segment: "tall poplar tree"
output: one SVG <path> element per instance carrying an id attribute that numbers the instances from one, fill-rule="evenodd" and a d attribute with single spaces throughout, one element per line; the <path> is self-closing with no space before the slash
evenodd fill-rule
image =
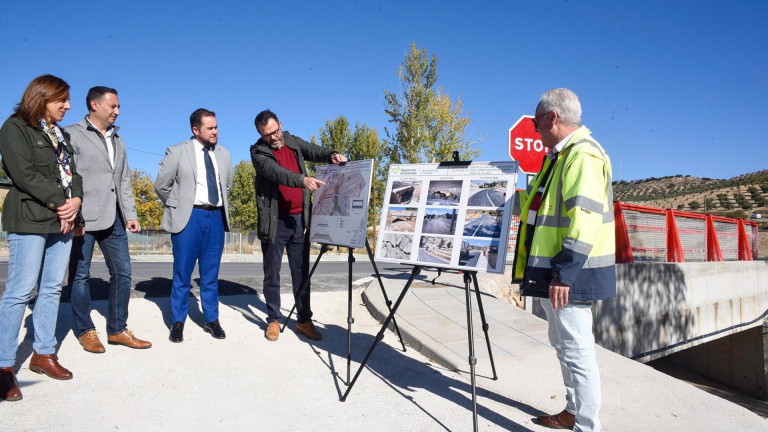
<path id="1" fill-rule="evenodd" d="M 463 159 L 473 159 L 480 155 L 479 148 L 465 137 L 466 128 L 470 122 L 469 116 L 462 114 L 463 101 L 459 98 L 454 103 L 448 94 L 437 86 L 437 58 L 435 54 L 429 55 L 426 49 L 419 49 L 414 41 L 410 46 L 403 62 L 399 67 L 397 75 L 400 80 L 400 88 L 398 92 L 385 92 L 385 111 L 394 130 L 385 129 L 387 138 L 385 148 L 390 163 L 432 163 L 450 159 L 453 151 L 458 150 Z"/>

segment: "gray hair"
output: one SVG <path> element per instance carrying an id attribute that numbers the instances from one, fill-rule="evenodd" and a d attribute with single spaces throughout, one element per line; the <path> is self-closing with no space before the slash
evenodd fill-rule
<path id="1" fill-rule="evenodd" d="M 543 93 L 539 104 L 543 112 L 555 111 L 564 125 L 571 126 L 581 126 L 581 106 L 577 95 L 572 91 L 566 88 L 555 88 Z"/>

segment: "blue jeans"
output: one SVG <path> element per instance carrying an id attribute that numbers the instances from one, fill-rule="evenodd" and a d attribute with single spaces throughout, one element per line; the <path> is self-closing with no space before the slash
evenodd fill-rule
<path id="1" fill-rule="evenodd" d="M 198 209 L 193 209 L 188 223 L 182 231 L 171 236 L 174 261 L 173 266 L 173 280 L 171 296 L 172 322 L 185 322 L 189 307 L 189 294 L 191 286 L 191 277 L 196 261 L 199 265 L 200 281 L 200 294 L 203 313 L 206 322 L 212 322 L 218 320 L 218 278 L 224 243 L 224 227 L 221 210 L 213 211 Z"/>
<path id="2" fill-rule="evenodd" d="M 278 321 L 283 318 L 280 308 L 280 274 L 283 252 L 287 251 L 288 260 L 291 276 L 294 298 L 296 302 L 299 323 L 310 322 L 312 315 L 310 304 L 310 284 L 307 285 L 305 294 L 301 298 L 297 298 L 302 283 L 308 278 L 309 268 L 309 236 L 305 235 L 302 215 L 279 215 L 277 222 L 277 231 L 275 243 L 262 242 L 264 280 L 263 287 L 268 316 L 267 322 Z"/>
<path id="3" fill-rule="evenodd" d="M 593 317 L 591 307 L 592 301 L 569 300 L 567 306 L 554 310 L 548 297 L 540 300 L 548 320 L 548 334 L 551 345 L 556 349 L 566 390 L 566 410 L 576 416 L 574 431 L 600 431 L 601 427 L 598 417 L 601 401 L 600 377 L 595 352 L 595 343 L 592 328 Z"/>
<path id="4" fill-rule="evenodd" d="M 108 294 L 107 334 L 114 335 L 122 332 L 127 329 L 128 307 L 131 285 L 131 268 L 127 234 L 118 210 L 112 227 L 104 230 L 87 232 L 81 237 L 74 237 L 69 264 L 69 281 L 72 290 L 71 299 L 75 331 L 78 337 L 90 330 L 96 330 L 90 315 L 91 295 L 88 283 L 93 252 L 95 243 L 98 242 L 110 274 L 110 282 Z"/>
<path id="5" fill-rule="evenodd" d="M 64 234 L 55 233 L 38 234 L 8 233 L 9 258 L 6 288 L 0 301 L 0 367 L 13 367 L 15 364 L 19 333 L 26 307 L 36 284 L 39 286 L 33 313 L 34 339 L 33 349 L 40 355 L 55 354 L 56 343 L 55 332 L 61 291 L 71 247 L 72 233 Z"/>

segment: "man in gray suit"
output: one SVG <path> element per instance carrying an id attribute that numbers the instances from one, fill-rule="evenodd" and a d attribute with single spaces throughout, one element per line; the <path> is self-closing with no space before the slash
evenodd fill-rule
<path id="1" fill-rule="evenodd" d="M 218 276 L 224 242 L 225 231 L 229 231 L 228 194 L 232 186 L 233 170 L 229 151 L 217 143 L 217 124 L 214 112 L 201 108 L 190 115 L 190 121 L 193 137 L 184 142 L 168 147 L 164 158 L 160 163 L 154 188 L 165 207 L 161 227 L 171 234 L 174 261 L 171 299 L 172 323 L 169 339 L 173 342 L 182 342 L 184 323 L 188 314 L 191 277 L 196 261 L 199 265 L 201 303 L 205 320 L 204 330 L 219 340 L 227 337 L 218 320 Z"/>
<path id="2" fill-rule="evenodd" d="M 124 140 L 118 133 L 119 127 L 114 125 L 119 113 L 120 105 L 116 89 L 98 86 L 90 89 L 86 98 L 89 113 L 78 123 L 65 127 L 64 132 L 74 149 L 78 171 L 83 177 L 83 198 L 82 213 L 86 226 L 75 230 L 69 265 L 69 280 L 75 331 L 83 348 L 88 352 L 101 353 L 106 351 L 99 339 L 90 315 L 91 296 L 88 281 L 95 242 L 99 244 L 110 274 L 108 297 L 107 337 L 108 343 L 142 349 L 151 347 L 151 343 L 137 338 L 127 328 L 128 307 L 131 285 L 131 268 L 126 229 L 134 233 L 140 231 Z"/>

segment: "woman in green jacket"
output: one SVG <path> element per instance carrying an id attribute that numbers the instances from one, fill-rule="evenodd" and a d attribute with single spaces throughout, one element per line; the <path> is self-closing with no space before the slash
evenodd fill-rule
<path id="1" fill-rule="evenodd" d="M 72 374 L 57 362 L 55 331 L 62 285 L 71 249 L 72 232 L 76 225 L 82 198 L 82 180 L 75 170 L 72 148 L 63 136 L 57 124 L 71 107 L 69 101 L 69 85 L 59 77 L 44 75 L 34 79 L 26 89 L 12 116 L 0 127 L 0 152 L 5 170 L 13 185 L 5 200 L 2 218 L 3 227 L 8 233 L 9 253 L 8 274 L 5 291 L 0 299 L 0 398 L 11 401 L 23 398 L 14 374 L 19 333 L 25 310 L 35 286 L 39 286 L 33 314 L 34 336 L 33 352 L 29 369 L 56 379 L 72 379 Z"/>

